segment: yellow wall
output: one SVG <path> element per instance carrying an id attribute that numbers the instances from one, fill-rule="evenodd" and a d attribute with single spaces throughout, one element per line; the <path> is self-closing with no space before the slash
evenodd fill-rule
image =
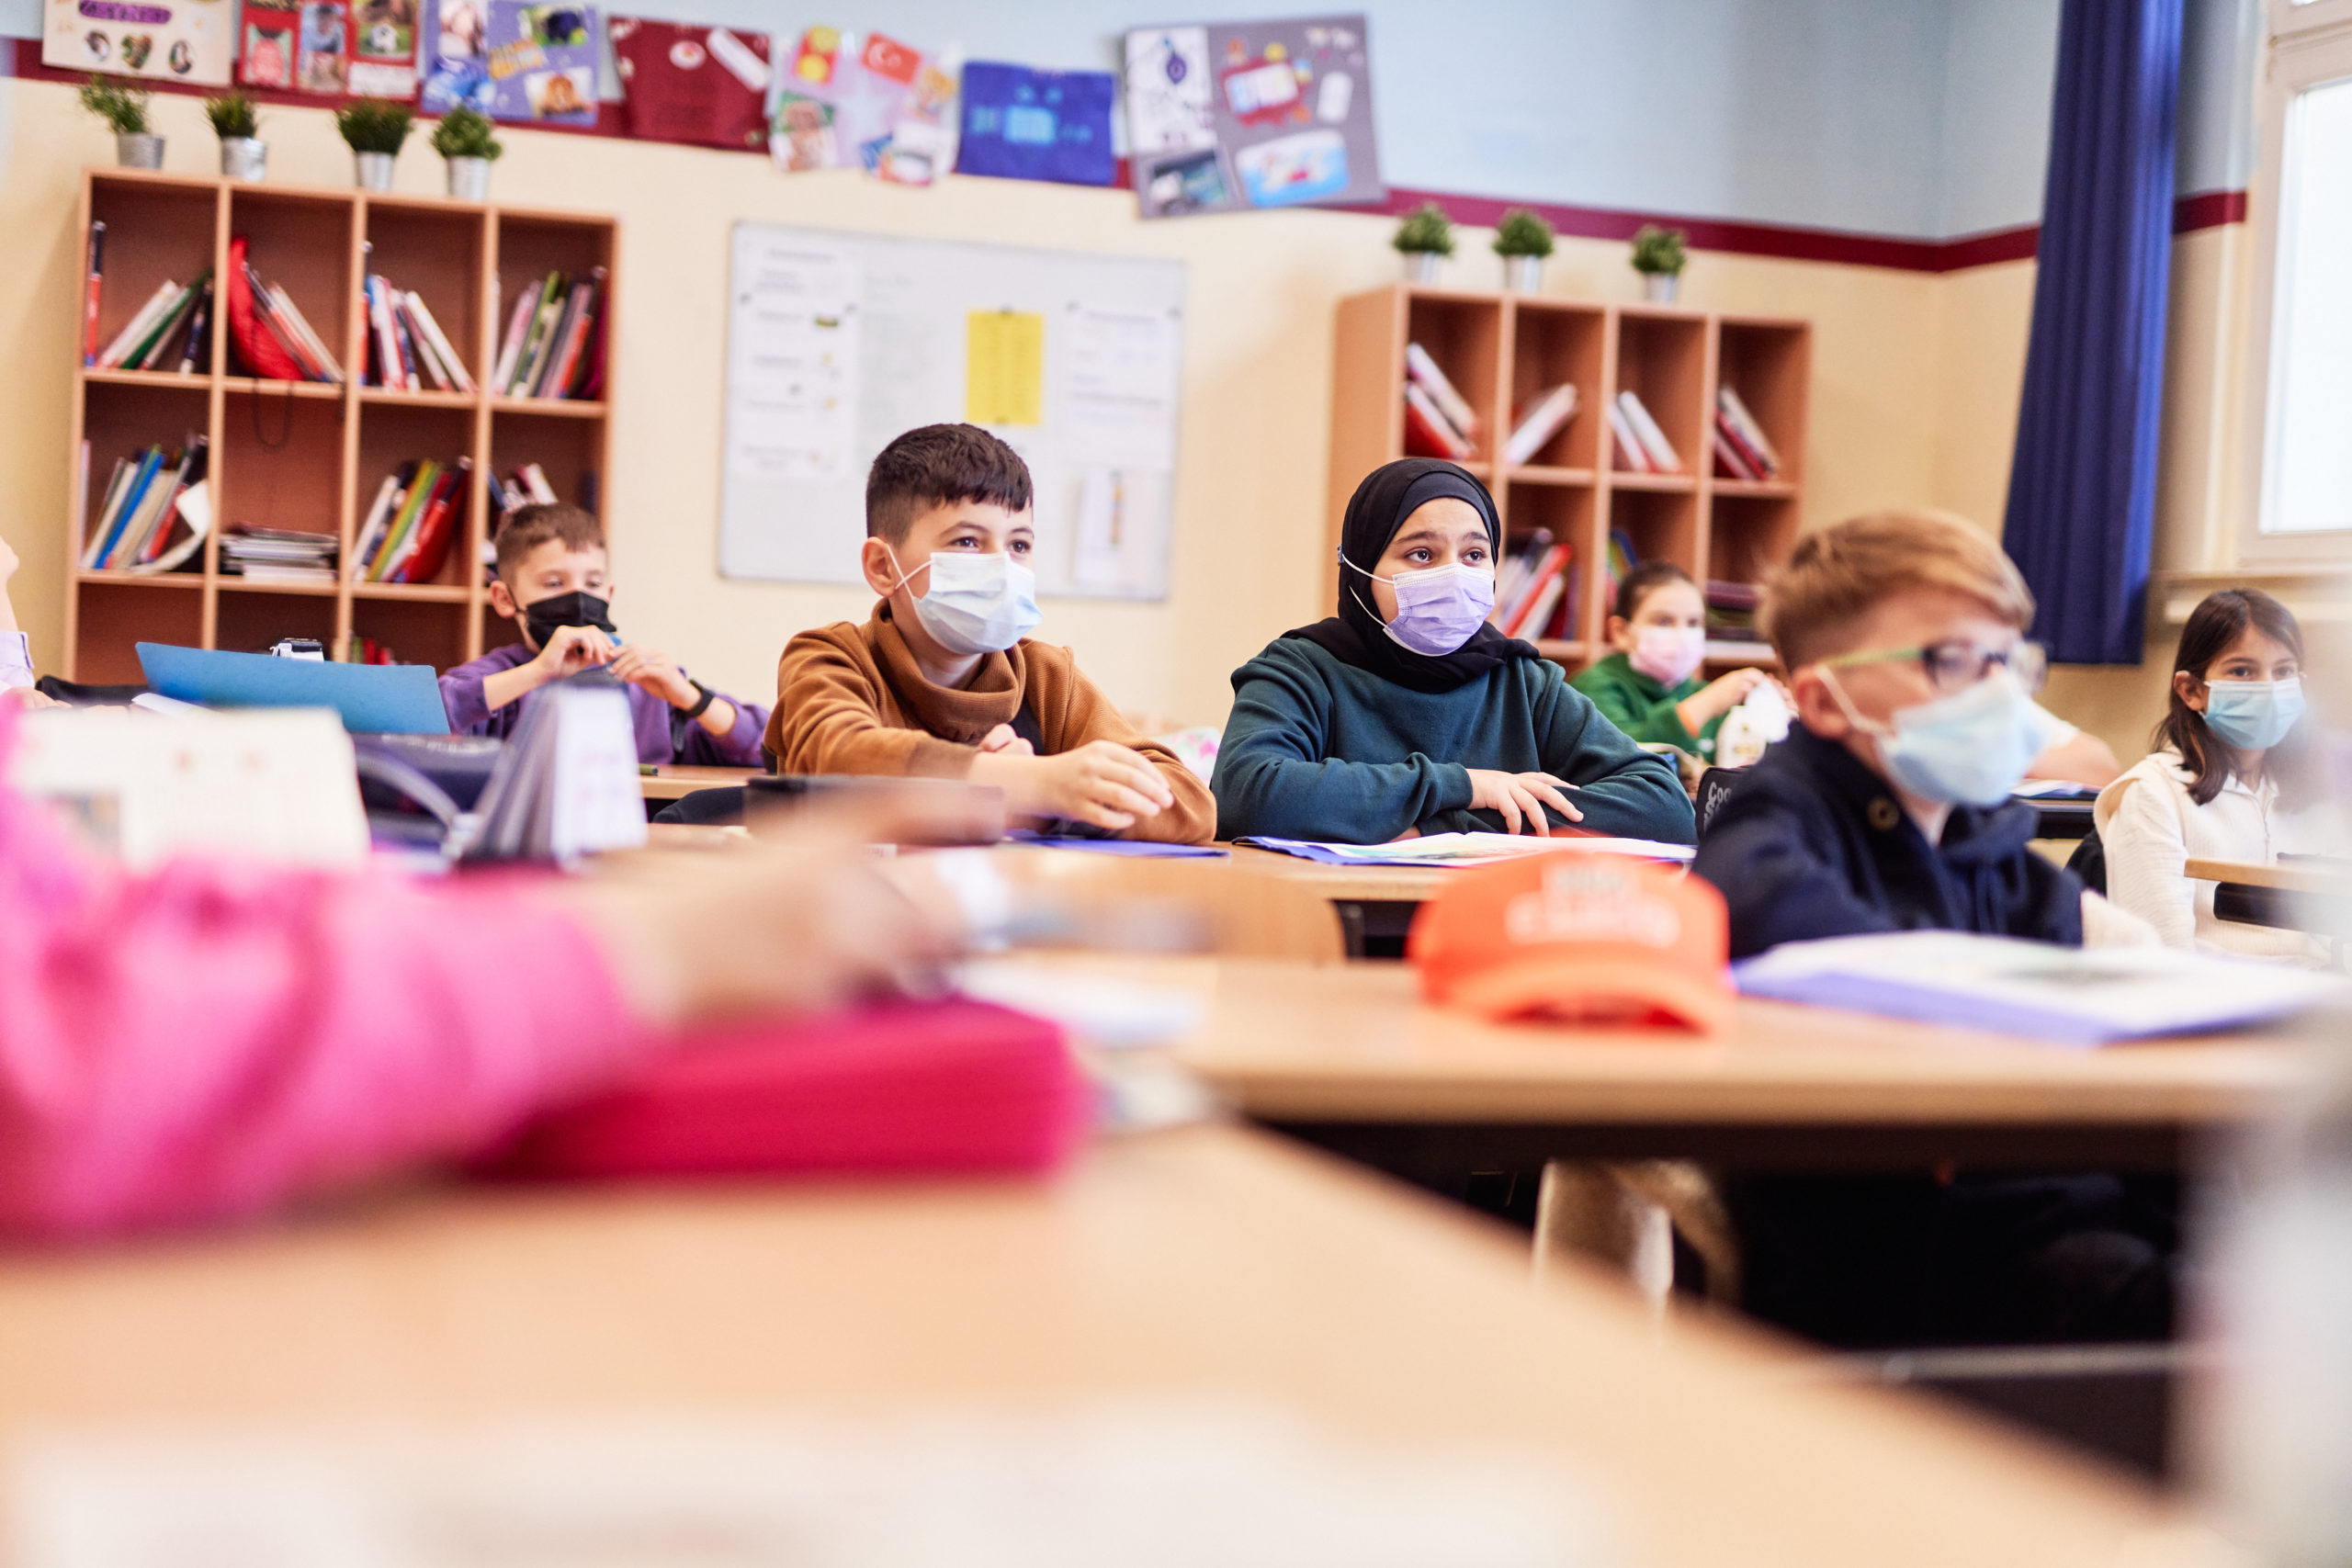
<path id="1" fill-rule="evenodd" d="M 1229 700 L 1227 672 L 1279 632 L 1323 613 L 1329 590 L 1321 550 L 1332 308 L 1338 297 L 1395 277 L 1389 219 L 1316 211 L 1139 223 L 1129 194 L 974 179 L 909 192 L 845 172 L 786 178 L 753 158 L 602 139 L 514 132 L 494 176 L 499 196 L 616 212 L 623 221 L 614 470 L 607 481 L 622 620 L 631 633 L 747 695 L 769 693 L 780 645 L 795 629 L 866 610 L 860 592 L 722 580 L 715 564 L 728 232 L 739 219 L 1177 257 L 1189 264 L 1189 303 L 1172 591 L 1160 605 L 1049 601 L 1044 636 L 1077 648 L 1086 669 L 1128 710 L 1177 722 L 1218 722 Z M 1937 276 L 1698 253 L 1684 278 L 1684 300 L 1703 307 L 1809 316 L 1816 322 L 1807 524 L 1889 504 L 1939 503 L 1998 527 L 2030 305 L 2030 263 Z M 11 264 L 0 273 L 0 362 L 18 368 L 0 427 L 0 529 L 26 559 L 14 595 L 41 664 L 57 659 L 68 468 L 64 450 L 79 238 L 72 231 L 79 169 L 111 161 L 111 141 L 59 85 L 1 80 L 0 231 L 10 235 Z M 345 185 L 350 163 L 324 112 L 277 107 L 265 115 L 275 180 Z M 2120 750 L 2145 728 L 2145 681 L 2136 672 L 2062 674 L 2055 694 Z M 1636 291 L 1623 244 L 1566 240 L 1548 268 L 1547 288 L 1568 297 L 1632 299 Z M 214 148 L 191 97 L 156 100 L 172 169 L 205 169 Z M 1494 288 L 1500 273 L 1481 232 L 1465 232 L 1448 281 Z M 401 189 L 433 191 L 440 161 L 417 143 L 400 162 Z M 2228 242 L 2184 242 L 2184 273 L 2201 266 Z"/>

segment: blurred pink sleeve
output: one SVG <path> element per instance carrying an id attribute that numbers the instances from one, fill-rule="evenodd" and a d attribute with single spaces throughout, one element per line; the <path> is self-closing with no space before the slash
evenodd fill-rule
<path id="1" fill-rule="evenodd" d="M 435 886 L 378 869 L 346 875 L 275 871 L 188 859 L 139 877 L 81 852 L 46 809 L 0 784 L 0 1234 L 71 1235 L 251 1213 L 300 1191 L 347 1184 L 410 1161 L 475 1150 L 504 1134 L 537 1107 L 600 1088 L 654 1045 L 632 1019 L 587 931 L 525 892 L 519 881 Z M 15 715 L 0 713 L 0 779 L 14 748 Z"/>

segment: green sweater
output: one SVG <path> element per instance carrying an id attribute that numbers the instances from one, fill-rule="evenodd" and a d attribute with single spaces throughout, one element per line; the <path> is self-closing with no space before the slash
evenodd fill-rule
<path id="1" fill-rule="evenodd" d="M 1575 784 L 1582 829 L 1689 844 L 1695 838 L 1691 805 L 1668 759 L 1641 750 L 1567 685 L 1558 666 L 1546 660 L 1518 660 L 1445 694 L 1420 694 L 1345 663 L 1314 642 L 1288 637 L 1276 640 L 1231 677 L 1237 694 L 1213 774 L 1220 838 L 1260 836 L 1365 843 L 1387 841 L 1416 827 L 1423 833 L 1502 829 L 1496 812 L 1470 810 L 1470 769 L 1548 773 Z"/>
<path id="2" fill-rule="evenodd" d="M 1617 727 L 1636 741 L 1671 745 L 1685 752 L 1713 760 L 1715 737 L 1726 715 L 1719 715 L 1706 723 L 1695 738 L 1684 725 L 1678 712 L 1679 704 L 1703 689 L 1705 682 L 1694 675 L 1672 689 L 1632 668 L 1628 655 L 1618 651 L 1582 670 L 1570 682 Z"/>

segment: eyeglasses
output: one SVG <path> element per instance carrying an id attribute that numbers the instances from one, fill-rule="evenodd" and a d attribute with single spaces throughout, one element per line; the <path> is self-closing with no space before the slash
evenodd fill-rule
<path id="1" fill-rule="evenodd" d="M 1939 694 L 1951 694 L 1964 691 L 1987 676 L 1995 667 L 2006 667 L 2028 694 L 2040 692 L 2047 673 L 2047 652 L 2041 644 L 2023 640 L 2006 648 L 1990 648 L 1964 639 L 1951 639 L 1926 645 L 1849 654 L 1822 660 L 1825 665 L 1836 667 L 1872 663 L 1917 661 Z"/>

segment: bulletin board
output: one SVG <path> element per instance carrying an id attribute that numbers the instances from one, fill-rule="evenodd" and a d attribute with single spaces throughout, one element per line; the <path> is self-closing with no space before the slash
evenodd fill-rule
<path id="1" fill-rule="evenodd" d="M 1036 570 L 1041 593 L 1155 601 L 1167 596 L 1186 277 L 1182 261 L 902 239 L 746 222 L 733 231 L 721 507 L 720 569 L 729 578 L 856 584 L 866 470 L 876 454 L 896 434 L 920 424 L 963 421 L 985 426 L 1023 455 L 1035 483 Z"/>

